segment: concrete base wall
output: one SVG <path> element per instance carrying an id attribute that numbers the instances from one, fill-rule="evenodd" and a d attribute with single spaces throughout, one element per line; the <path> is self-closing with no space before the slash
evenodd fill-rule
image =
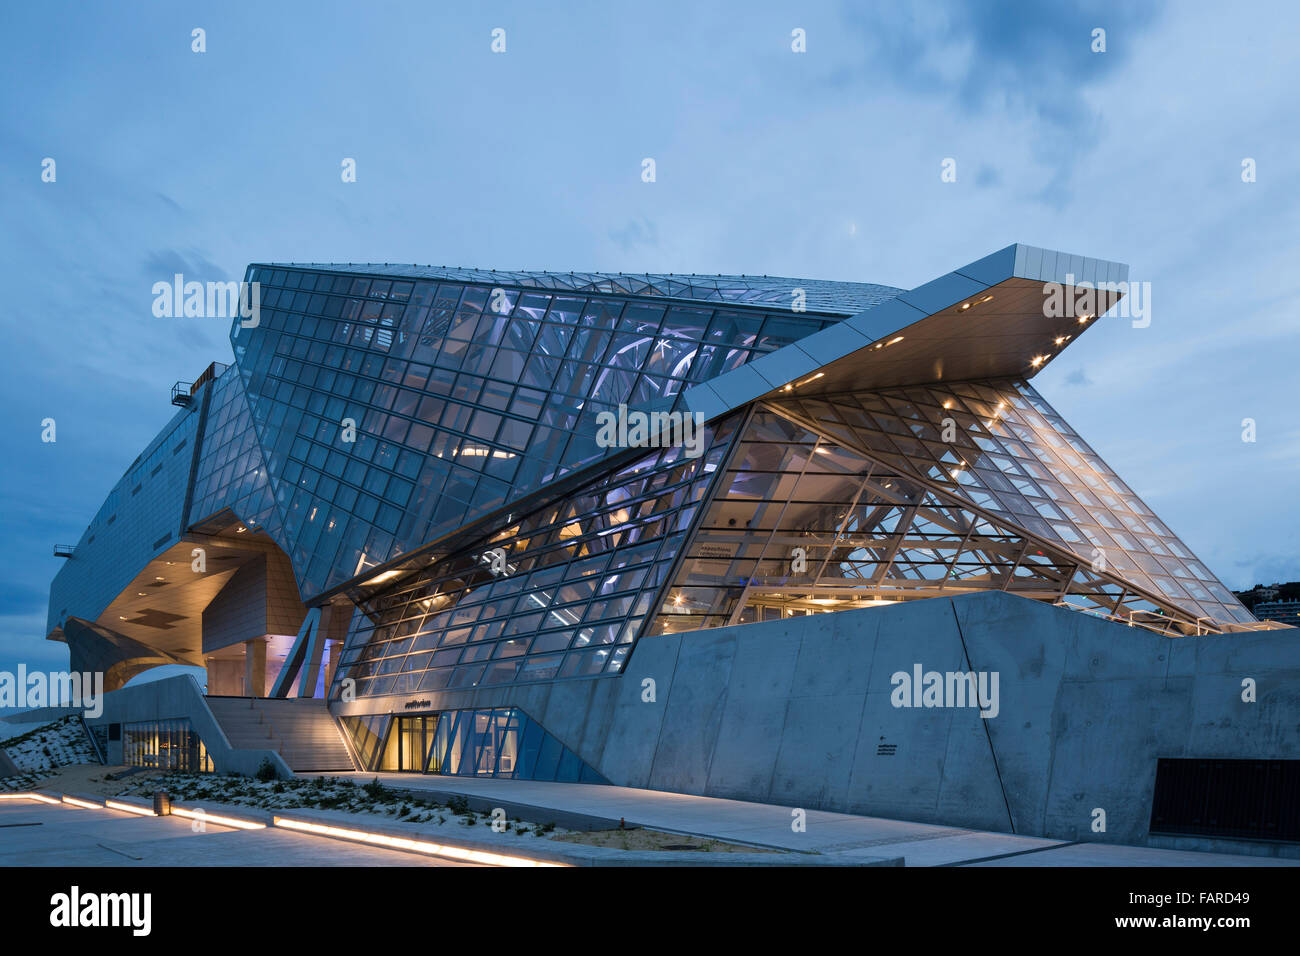
<path id="1" fill-rule="evenodd" d="M 233 747 L 215 718 L 193 677 L 187 674 L 123 688 L 103 695 L 103 713 L 95 719 L 86 718 L 91 726 L 101 726 L 110 724 L 187 718 L 203 742 L 218 773 L 255 774 L 263 760 L 269 760 L 284 779 L 293 775 L 288 765 L 274 749 L 237 749 Z M 122 741 L 109 741 L 107 757 L 109 764 L 121 764 L 123 758 Z"/>
<path id="2" fill-rule="evenodd" d="M 1069 839 L 1136 844 L 1147 840 L 1158 757 L 1297 758 L 1300 754 L 1300 630 L 1176 640 L 998 591 L 640 640 L 621 677 L 421 695 L 436 710 L 517 705 L 615 784 Z M 892 675 L 920 664 L 924 671 L 997 672 L 999 713 L 987 720 L 973 707 L 894 707 Z M 335 715 L 404 711 L 405 697 L 335 704 Z M 1257 703 L 1242 701 L 1242 681 L 1255 680 Z M 1092 831 L 1095 808 L 1106 811 L 1106 832 Z"/>

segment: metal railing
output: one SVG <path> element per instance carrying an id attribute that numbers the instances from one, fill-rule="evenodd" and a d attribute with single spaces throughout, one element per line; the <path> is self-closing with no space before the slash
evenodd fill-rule
<path id="1" fill-rule="evenodd" d="M 1147 611 L 1130 610 L 1125 614 L 1110 612 L 1098 608 L 1064 600 L 1054 602 L 1055 606 L 1067 608 L 1128 626 L 1141 627 L 1164 636 L 1203 636 L 1275 630 L 1274 622 L 1261 621 L 1248 623 L 1223 621 L 1206 616 L 1199 617 L 1191 621 L 1172 617 L 1159 620 L 1151 620 L 1156 616 Z M 1144 620 L 1138 615 L 1148 615 Z M 1193 629 L 1192 633 L 1187 632 L 1187 628 Z"/>

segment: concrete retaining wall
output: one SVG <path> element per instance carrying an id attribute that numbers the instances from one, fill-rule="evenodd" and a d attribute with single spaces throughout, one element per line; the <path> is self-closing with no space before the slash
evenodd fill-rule
<path id="1" fill-rule="evenodd" d="M 982 593 L 640 640 L 621 677 L 425 695 L 434 710 L 517 705 L 615 784 L 1052 837 L 1137 844 L 1147 841 L 1157 757 L 1296 758 L 1300 749 L 1300 630 L 1175 639 L 1001 592 Z M 891 676 L 920 664 L 925 671 L 985 671 L 999 674 L 999 714 L 986 720 L 972 707 L 894 707 Z M 405 697 L 335 706 L 335 713 L 403 712 Z M 1242 702 L 1242 680 L 1257 681 L 1257 703 Z M 1095 808 L 1106 811 L 1106 832 L 1091 831 Z M 654 701 L 643 701 L 647 679 L 654 681 Z"/>
<path id="2" fill-rule="evenodd" d="M 254 775 L 264 759 L 276 767 L 280 777 L 289 778 L 294 774 L 275 749 L 237 749 L 233 747 L 210 709 L 197 683 L 191 675 L 183 674 L 172 678 L 130 686 L 105 694 L 102 716 L 87 722 L 93 726 L 121 723 L 187 718 L 203 742 L 212 760 L 216 772 Z M 123 758 L 122 741 L 109 741 L 107 756 L 109 765 L 121 765 Z"/>

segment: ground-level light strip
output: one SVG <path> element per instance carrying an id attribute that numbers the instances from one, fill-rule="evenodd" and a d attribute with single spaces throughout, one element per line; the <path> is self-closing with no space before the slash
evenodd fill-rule
<path id="1" fill-rule="evenodd" d="M 270 826 L 315 835 L 483 865 L 510 867 L 553 867 L 565 864 L 392 835 L 349 827 L 342 827 L 274 815 Z M 144 816 L 157 816 L 153 808 L 107 799 L 102 805 L 62 794 L 57 797 L 33 792 L 0 794 L 0 800 L 28 800 L 48 804 L 91 809 L 108 809 Z M 268 830 L 266 824 L 184 808 L 171 807 L 171 815 L 243 830 Z"/>
<path id="2" fill-rule="evenodd" d="M 496 866 L 559 866 L 563 864 L 466 848 L 354 829 L 316 823 L 275 816 L 273 822 L 275 826 L 340 839 L 399 849 L 447 858 Z"/>

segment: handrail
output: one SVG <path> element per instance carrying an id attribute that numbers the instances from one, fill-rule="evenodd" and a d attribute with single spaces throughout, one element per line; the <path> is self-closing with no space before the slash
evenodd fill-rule
<path id="1" fill-rule="evenodd" d="M 80 722 L 83 731 L 89 739 L 94 752 L 101 765 L 107 765 L 108 763 L 106 755 L 101 748 L 98 740 L 86 719 L 84 712 L 78 714 Z"/>
<path id="2" fill-rule="evenodd" d="M 1232 633 L 1272 630 L 1271 622 L 1226 622 L 1207 616 L 1199 617 L 1190 622 L 1168 617 L 1165 627 L 1160 627 L 1149 621 L 1138 620 L 1135 616 L 1139 612 L 1130 610 L 1126 616 L 1061 599 L 1055 602 L 1055 606 L 1064 607 L 1130 626 L 1138 626 L 1163 635 L 1175 632 L 1180 636 L 1197 636 L 1220 635 Z M 1178 624 L 1189 626 L 1195 627 L 1195 635 L 1186 635 L 1176 631 Z"/>
<path id="3" fill-rule="evenodd" d="M 1148 622 L 1137 620 L 1131 616 L 1133 612 L 1128 617 L 1099 609 L 1063 600 L 1055 601 L 1055 606 L 1067 608 L 1125 625 L 1142 627 L 1155 633 L 1163 635 L 1167 634 L 1175 624 L 1180 623 L 1175 619 L 1169 619 L 1168 626 L 1161 628 Z"/>

